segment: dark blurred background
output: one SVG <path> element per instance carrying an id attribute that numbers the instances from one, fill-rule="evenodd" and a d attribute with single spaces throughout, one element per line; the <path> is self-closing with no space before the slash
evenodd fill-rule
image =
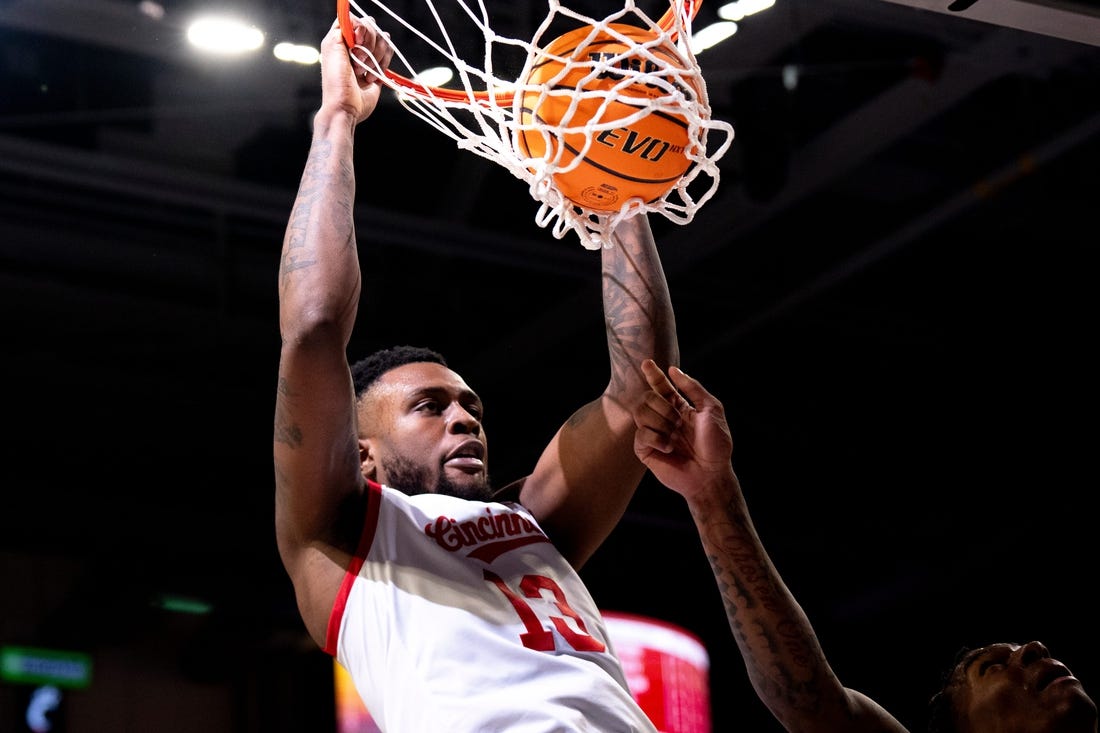
<path id="1" fill-rule="evenodd" d="M 878 699 L 916 732 L 941 671 L 960 646 L 1041 638 L 1095 693 L 1100 687 L 1093 605 L 1096 408 L 1096 187 L 1100 149 L 1100 6 L 1045 0 L 777 0 L 775 7 L 741 21 L 737 35 L 699 55 L 715 115 L 736 128 L 717 194 L 687 226 L 654 219 L 678 317 L 683 366 L 725 401 L 736 441 L 735 462 L 760 532 L 783 576 L 807 610 L 840 679 Z M 95 682 L 68 697 L 67 731 L 195 730 L 204 709 L 206 731 L 332 731 L 331 664 L 305 637 L 274 544 L 271 429 L 278 350 L 276 274 L 281 243 L 319 99 L 318 69 L 279 63 L 266 54 L 210 62 L 189 50 L 179 34 L 194 1 L 171 0 L 157 22 L 120 0 L 0 0 L 0 317 L 4 434 L 0 481 L 0 644 L 83 650 L 95 658 Z M 558 425 L 607 382 L 596 254 L 539 228 L 525 184 L 417 120 L 390 97 L 359 133 L 357 218 L 366 285 L 352 356 L 395 342 L 439 348 L 485 399 L 494 475 L 501 483 L 524 473 Z M 709 654 L 714 731 L 781 731 L 751 690 L 690 519 L 679 498 L 647 480 L 619 528 L 583 572 L 602 608 L 661 618 L 700 637 Z M 274 34 L 318 42 L 333 18 L 330 5 L 275 2 L 260 8 Z M 0 731 L 18 724 L 26 688 L 0 682 Z M 696 23 L 712 19 L 718 0 L 707 0 Z"/>

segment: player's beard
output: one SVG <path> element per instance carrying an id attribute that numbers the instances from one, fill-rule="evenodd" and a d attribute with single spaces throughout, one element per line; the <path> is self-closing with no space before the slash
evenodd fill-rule
<path id="1" fill-rule="evenodd" d="M 434 493 L 472 500 L 487 501 L 491 499 L 493 494 L 488 475 L 484 473 L 476 483 L 457 485 L 441 470 L 434 486 L 430 485 L 429 472 L 427 467 L 402 456 L 394 456 L 385 463 L 384 467 L 387 478 L 386 484 L 410 496 L 425 493 Z"/>

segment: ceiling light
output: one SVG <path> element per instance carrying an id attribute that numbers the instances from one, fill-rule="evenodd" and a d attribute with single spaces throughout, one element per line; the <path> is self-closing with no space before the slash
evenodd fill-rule
<path id="1" fill-rule="evenodd" d="M 273 53 L 276 58 L 282 61 L 297 63 L 304 65 L 311 65 L 318 62 L 320 57 L 319 50 L 311 46 L 282 42 L 275 45 L 273 49 Z"/>
<path id="2" fill-rule="evenodd" d="M 729 21 L 719 21 L 692 33 L 691 46 L 692 53 L 696 54 L 717 44 L 735 34 L 738 28 L 736 23 Z"/>
<path id="3" fill-rule="evenodd" d="M 794 91 L 798 86 L 801 74 L 798 66 L 791 64 L 783 65 L 781 78 L 784 88 L 789 91 Z"/>
<path id="4" fill-rule="evenodd" d="M 741 20 L 745 17 L 765 10 L 774 6 L 775 0 L 735 0 L 719 7 L 717 12 L 719 17 L 725 20 L 732 21 L 737 21 Z"/>
<path id="5" fill-rule="evenodd" d="M 142 0 L 138 4 L 139 12 L 146 16 L 155 20 L 162 20 L 165 14 L 165 9 L 161 3 L 150 0 Z"/>
<path id="6" fill-rule="evenodd" d="M 428 87 L 436 87 L 444 85 L 453 78 L 453 71 L 447 67 L 432 67 L 422 71 L 414 76 L 414 81 Z"/>
<path id="7" fill-rule="evenodd" d="M 195 21 L 188 27 L 187 38 L 191 44 L 201 49 L 218 54 L 237 54 L 255 50 L 263 44 L 264 34 L 254 26 L 233 19 L 213 17 L 205 17 Z"/>

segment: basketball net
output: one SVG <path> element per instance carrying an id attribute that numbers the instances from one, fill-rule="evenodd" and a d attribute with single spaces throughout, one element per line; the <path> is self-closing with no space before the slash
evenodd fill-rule
<path id="1" fill-rule="evenodd" d="M 338 0 L 338 13 L 353 14 L 380 31 L 392 31 L 390 39 L 394 52 L 389 68 L 383 71 L 367 50 L 366 61 L 351 58 L 393 91 L 401 105 L 467 150 L 500 165 L 527 184 L 532 198 L 540 205 L 534 221 L 560 239 L 573 230 L 588 250 L 611 245 L 610 233 L 622 220 L 644 213 L 658 213 L 676 224 L 686 224 L 716 192 L 720 178 L 717 163 L 733 142 L 733 127 L 712 117 L 703 75 L 690 47 L 691 25 L 699 0 L 671 0 L 671 9 L 656 23 L 630 0 L 623 9 L 599 21 L 566 7 L 558 0 L 548 0 L 548 12 L 529 41 L 498 34 L 492 30 L 484 1 L 444 0 L 456 6 L 441 13 L 433 0 L 421 0 L 434 25 L 433 37 L 380 0 L 364 0 L 368 13 L 354 0 Z M 628 198 L 614 211 L 592 209 L 565 198 L 554 183 L 555 176 L 567 175 L 581 164 L 597 136 L 639 121 L 650 114 L 671 115 L 683 120 L 687 129 L 686 170 L 664 194 L 652 200 Z M 627 96 L 631 113 L 604 120 L 601 114 L 582 116 L 567 114 L 556 124 L 549 124 L 529 111 L 551 95 L 564 93 L 553 88 L 556 81 L 578 73 L 583 66 L 585 79 L 614 77 L 616 83 L 587 90 L 580 82 L 568 89 L 572 111 L 582 104 L 602 110 Z M 600 34 L 611 36 L 622 50 L 596 59 L 559 56 L 546 51 L 557 35 L 550 26 L 564 21 L 575 27 L 590 26 L 589 40 Z M 431 65 L 449 67 L 459 88 L 442 88 L 419 81 L 427 63 L 417 68 L 399 46 L 399 35 L 433 58 Z M 481 57 L 475 64 L 461 58 L 448 30 L 457 13 L 481 31 Z M 504 78 L 493 69 L 503 50 L 522 59 L 522 71 L 514 78 Z M 535 67 L 550 60 L 561 66 L 559 73 L 537 85 L 524 83 Z M 525 155 L 522 137 L 540 133 L 547 143 L 541 156 Z M 623 23 L 651 30 L 643 41 L 617 30 Z M 658 49 L 672 45 L 684 63 L 671 63 Z M 629 88 L 639 84 L 658 91 L 650 96 L 630 96 Z M 707 140 L 712 130 L 722 134 L 719 140 Z M 576 154 L 562 155 L 567 148 Z M 351 37 L 345 24 L 345 39 Z"/>

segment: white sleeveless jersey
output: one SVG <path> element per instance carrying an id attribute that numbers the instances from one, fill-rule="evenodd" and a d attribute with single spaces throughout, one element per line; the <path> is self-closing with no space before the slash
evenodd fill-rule
<path id="1" fill-rule="evenodd" d="M 433 494 L 411 496 L 371 482 L 366 522 L 357 554 L 346 573 L 329 621 L 325 650 L 346 668 L 371 715 L 385 733 L 657 733 L 655 728 L 632 697 L 598 609 L 576 572 L 548 540 L 529 512 L 516 503 L 480 502 Z"/>

